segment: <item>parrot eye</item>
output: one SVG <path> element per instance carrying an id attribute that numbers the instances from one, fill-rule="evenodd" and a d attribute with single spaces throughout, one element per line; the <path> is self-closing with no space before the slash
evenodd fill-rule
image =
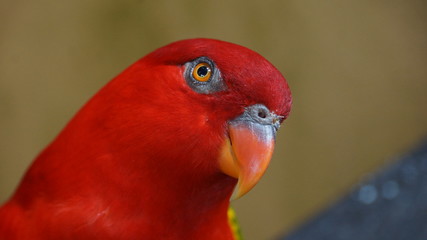
<path id="1" fill-rule="evenodd" d="M 196 65 L 193 70 L 192 75 L 194 79 L 201 82 L 205 82 L 209 80 L 211 75 L 211 68 L 209 64 L 207 63 L 200 63 Z"/>
<path id="2" fill-rule="evenodd" d="M 184 76 L 187 83 L 194 91 L 200 93 L 205 94 L 209 94 L 220 91 L 225 89 L 225 85 L 221 77 L 221 73 L 212 60 L 206 57 L 200 57 L 192 61 L 188 62 L 184 65 L 185 69 Z"/>

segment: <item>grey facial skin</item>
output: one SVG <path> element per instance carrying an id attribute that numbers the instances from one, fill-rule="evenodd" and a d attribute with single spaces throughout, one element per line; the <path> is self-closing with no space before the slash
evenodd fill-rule
<path id="1" fill-rule="evenodd" d="M 283 117 L 276 114 L 272 112 L 265 106 L 261 104 L 256 104 L 246 108 L 243 114 L 238 117 L 230 122 L 232 125 L 244 124 L 250 127 L 255 134 L 262 140 L 266 142 L 274 137 L 275 140 L 276 133 L 280 126 L 280 121 Z"/>

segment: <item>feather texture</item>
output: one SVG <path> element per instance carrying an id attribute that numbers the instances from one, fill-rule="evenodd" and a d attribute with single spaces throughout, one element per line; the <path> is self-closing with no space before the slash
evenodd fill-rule
<path id="1" fill-rule="evenodd" d="M 228 136 L 227 122 L 243 113 L 245 107 L 255 104 L 263 104 L 278 115 L 287 116 L 290 110 L 291 98 L 288 86 L 282 75 L 266 60 L 258 54 L 246 48 L 222 41 L 206 39 L 194 39 L 176 42 L 152 52 L 132 65 L 105 86 L 81 109 L 56 138 L 34 161 L 13 196 L 0 210 L 0 240 L 49 239 L 233 239 L 227 216 L 230 196 L 237 182 L 235 178 L 226 175 L 218 169 L 218 159 L 221 146 Z M 194 91 L 185 80 L 185 64 L 202 56 L 207 57 L 213 61 L 220 72 L 225 89 L 211 94 L 202 94 Z"/>

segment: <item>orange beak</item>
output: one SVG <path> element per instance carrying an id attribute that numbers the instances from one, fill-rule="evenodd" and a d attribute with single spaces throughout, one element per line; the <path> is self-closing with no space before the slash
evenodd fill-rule
<path id="1" fill-rule="evenodd" d="M 236 199 L 242 196 L 254 187 L 266 170 L 271 158 L 273 152 L 275 141 L 275 136 L 276 130 L 273 125 L 260 123 L 244 119 L 237 119 L 239 120 L 229 122 L 229 138 L 226 139 L 222 149 L 219 161 L 219 167 L 222 172 L 239 180 L 233 194 L 232 199 Z"/>

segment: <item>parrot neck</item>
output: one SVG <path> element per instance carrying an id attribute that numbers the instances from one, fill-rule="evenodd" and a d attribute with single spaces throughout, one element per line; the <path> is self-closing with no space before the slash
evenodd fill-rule
<path id="1" fill-rule="evenodd" d="M 144 166 L 144 169 L 152 169 L 134 179 L 130 179 L 127 192 L 132 195 L 133 199 L 126 197 L 121 198 L 119 205 L 120 211 L 124 211 L 135 216 L 137 220 L 141 225 L 149 223 L 147 227 L 147 231 L 161 232 L 167 236 L 173 236 L 177 239 L 231 239 L 231 233 L 228 221 L 227 213 L 229 206 L 229 200 L 237 180 L 220 173 L 216 173 L 195 175 L 189 175 L 184 171 L 179 171 L 172 165 L 166 168 L 163 164 L 161 171 L 153 166 Z M 126 209 L 123 208 L 124 205 L 129 207 Z M 174 160 L 179 163 L 179 158 Z M 118 191 L 123 191 L 122 186 Z M 143 185 L 134 184 L 138 182 Z"/>
<path id="2" fill-rule="evenodd" d="M 156 126 L 158 120 L 154 118 L 144 118 L 136 127 L 148 127 L 139 130 L 153 135 L 145 136 L 134 135 L 134 125 L 123 125 L 124 119 L 114 120 L 125 115 L 118 112 L 126 108 L 119 107 L 114 111 L 103 105 L 104 101 L 97 101 L 105 95 L 101 90 L 97 97 L 79 112 L 54 141 L 37 158 L 23 180 L 13 200 L 25 208 L 34 207 L 35 202 L 42 205 L 54 215 L 59 214 L 65 218 L 69 216 L 72 220 L 64 220 L 70 228 L 76 228 L 89 231 L 95 224 L 105 235 L 105 239 L 232 239 L 227 213 L 229 200 L 237 180 L 220 172 L 216 165 L 218 154 L 213 146 L 220 146 L 222 140 L 216 138 L 206 139 L 202 145 L 185 144 L 203 135 L 202 129 L 194 129 L 193 136 L 189 138 L 188 133 L 172 135 L 168 133 L 179 131 L 180 127 L 170 124 L 162 125 L 163 131 L 154 131 L 152 126 Z M 52 221 L 50 229 L 55 229 L 59 223 Z M 107 122 L 105 115 L 111 117 Z"/>
<path id="3" fill-rule="evenodd" d="M 198 184 L 192 185 L 187 183 L 180 186 L 171 182 L 166 182 L 154 184 L 143 193 L 145 200 L 139 201 L 142 205 L 140 209 L 140 216 L 144 219 L 148 214 L 151 222 L 150 229 L 161 228 L 157 231 L 170 231 L 164 234 L 172 236 L 179 233 L 178 239 L 228 239 L 231 234 L 227 213 L 229 206 L 229 200 L 235 183 L 234 179 L 227 177 L 213 184 L 203 186 Z M 164 193 L 154 196 L 148 197 L 154 193 Z M 218 179 L 224 177 L 217 175 Z M 136 209 L 128 209 L 135 211 Z"/>
<path id="4" fill-rule="evenodd" d="M 63 132 L 36 160 L 24 178 L 14 198 L 24 208 L 34 204 L 36 195 L 41 195 L 50 211 L 73 216 L 81 216 L 80 222 L 73 220 L 77 227 L 91 218 L 92 225 L 99 225 L 103 227 L 108 237 L 125 232 L 129 239 L 136 239 L 142 236 L 165 236 L 161 239 L 232 239 L 230 227 L 228 223 L 227 212 L 229 205 L 229 200 L 237 180 L 213 170 L 193 175 L 184 170 L 180 170 L 179 164 L 183 159 L 173 159 L 167 167 L 158 159 L 154 159 L 146 155 L 138 155 L 131 150 L 110 152 L 107 142 L 98 139 L 96 147 L 86 147 L 94 140 L 86 137 L 84 144 L 76 144 L 81 138 L 68 129 Z M 70 206 L 56 208 L 54 203 L 65 203 Z M 136 162 L 139 163 L 131 166 L 122 163 Z M 114 222 L 114 230 L 106 228 Z M 51 222 L 54 229 L 56 223 Z"/>

